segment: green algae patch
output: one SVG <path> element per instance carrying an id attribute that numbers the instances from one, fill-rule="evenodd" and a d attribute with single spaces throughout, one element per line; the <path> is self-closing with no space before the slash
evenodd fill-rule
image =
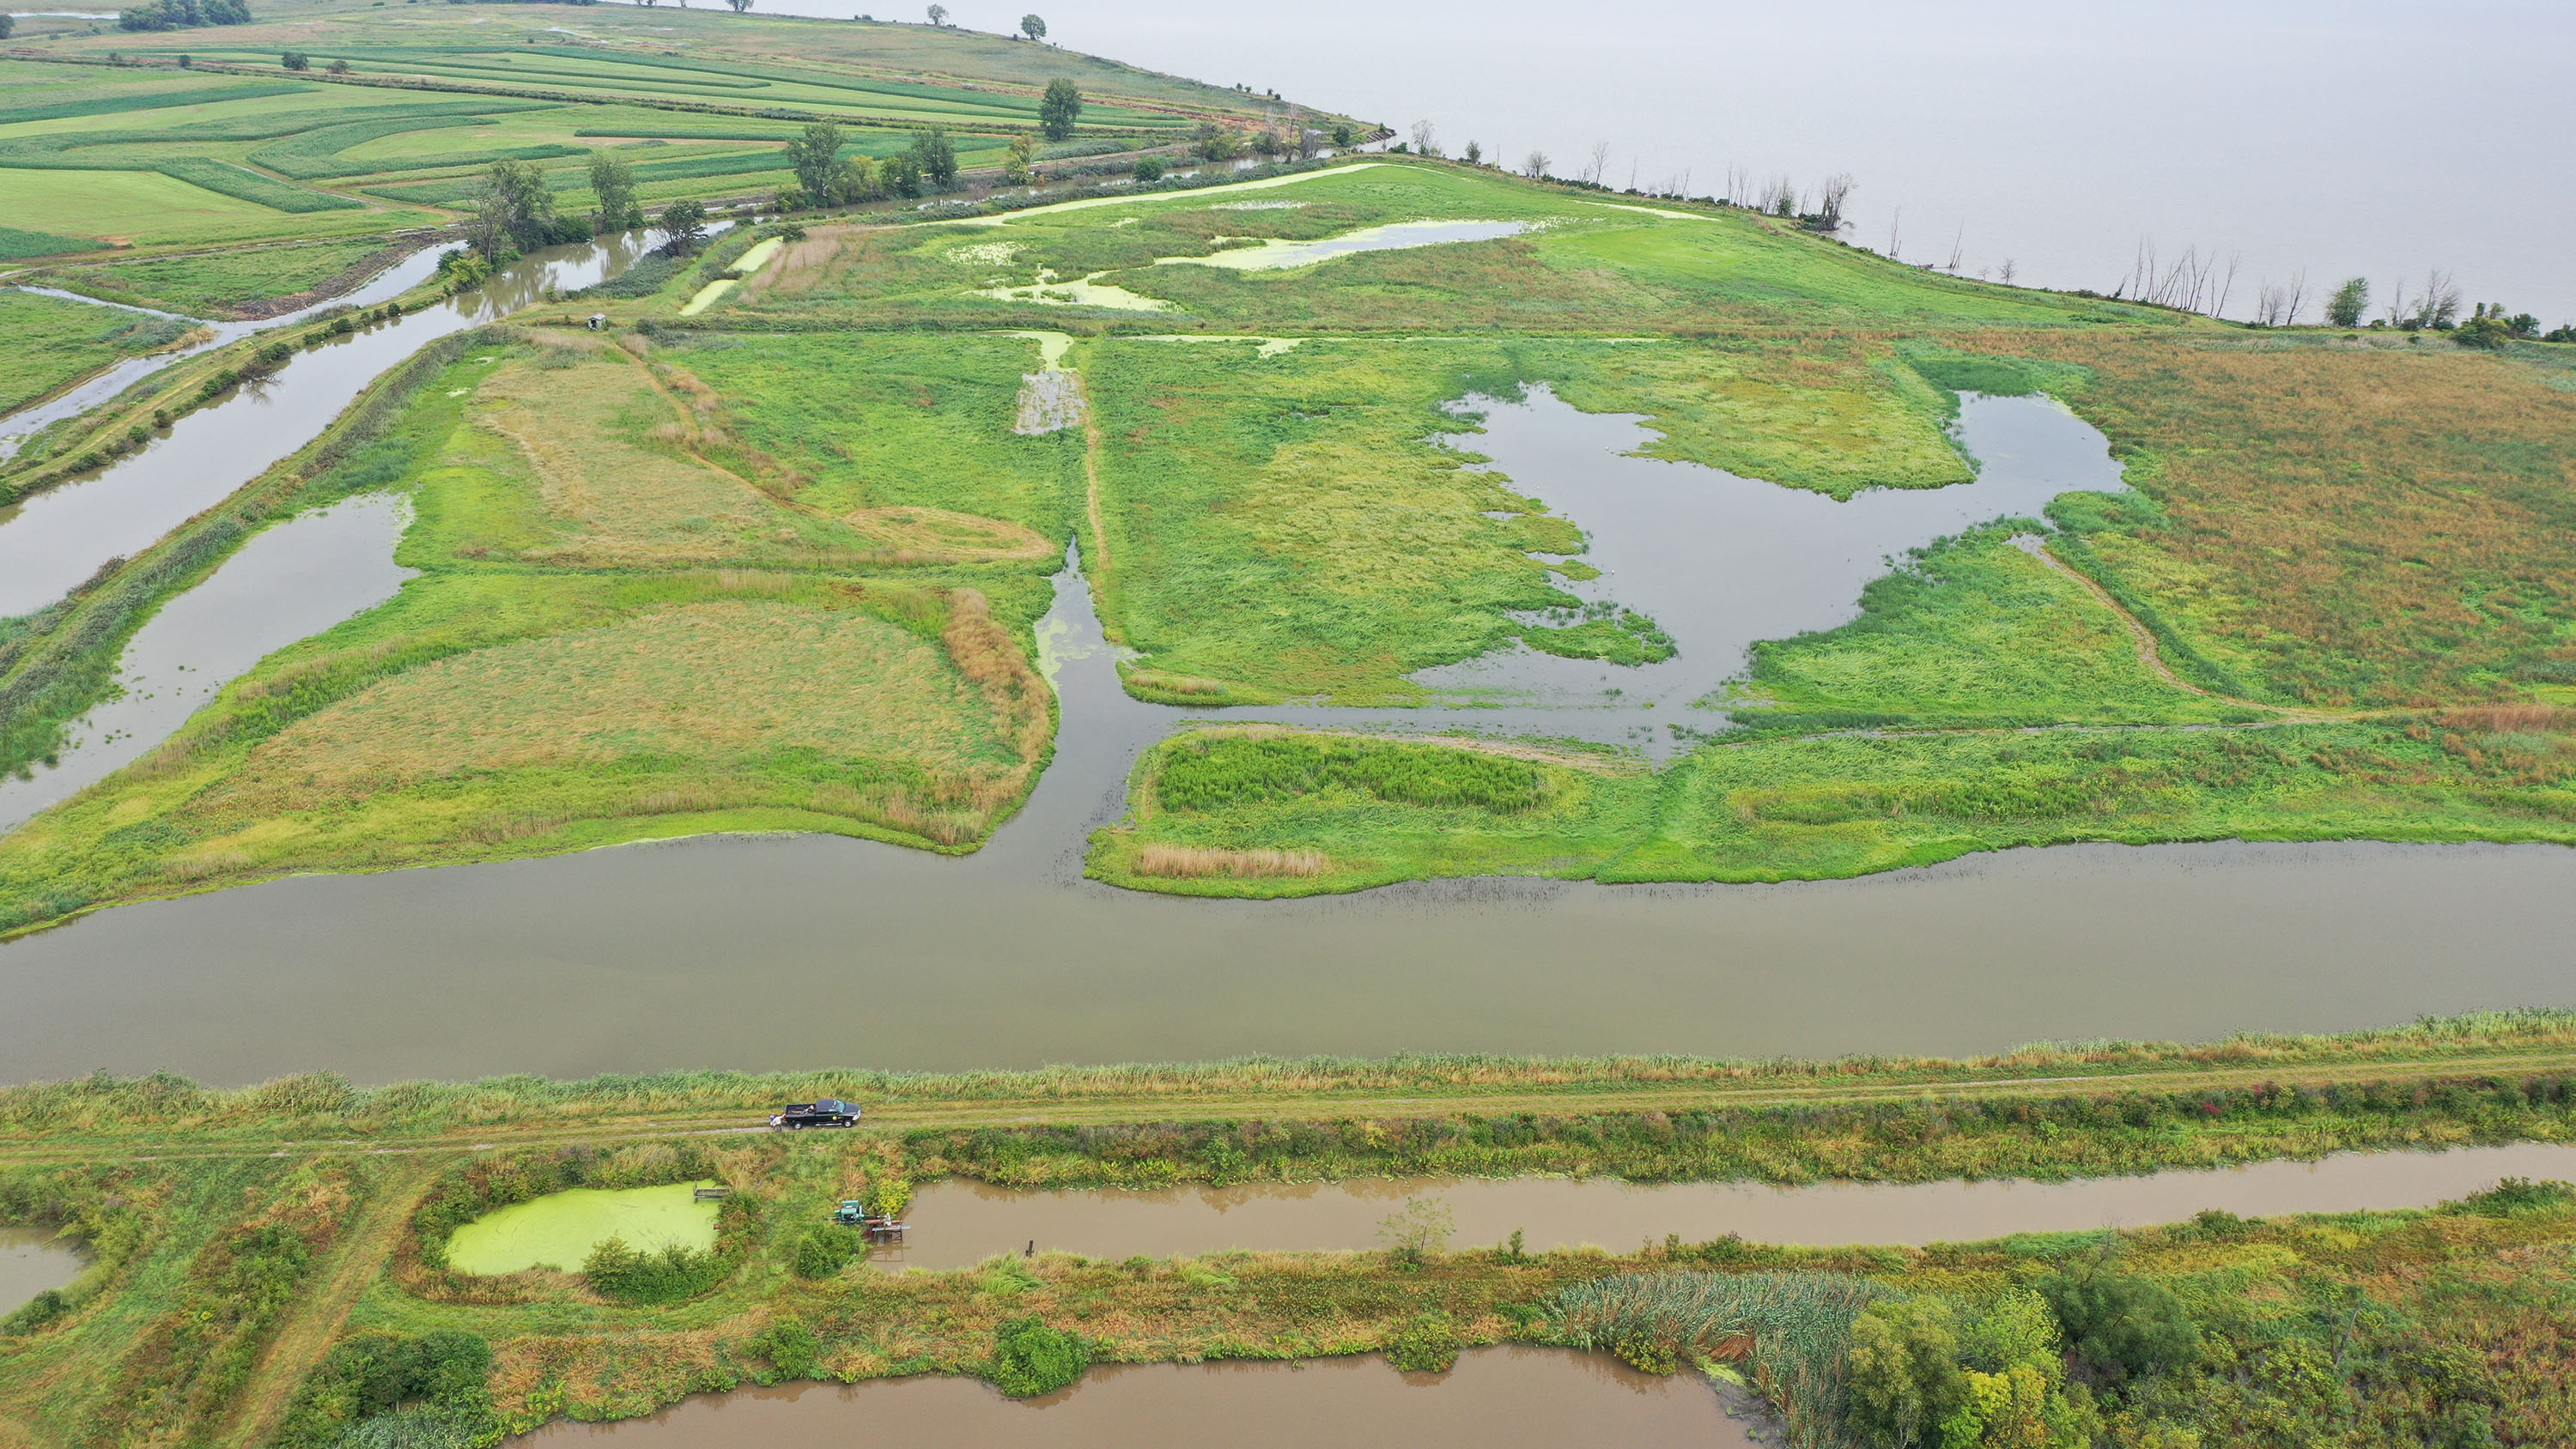
<path id="1" fill-rule="evenodd" d="M 537 1266 L 576 1271 L 597 1244 L 613 1236 L 640 1250 L 657 1251 L 674 1244 L 698 1252 L 711 1252 L 716 1244 L 719 1203 L 695 1200 L 694 1189 L 712 1183 L 687 1183 L 621 1190 L 571 1189 L 503 1208 L 457 1228 L 447 1249 L 448 1264 L 455 1272 L 481 1276 L 513 1273 Z"/>

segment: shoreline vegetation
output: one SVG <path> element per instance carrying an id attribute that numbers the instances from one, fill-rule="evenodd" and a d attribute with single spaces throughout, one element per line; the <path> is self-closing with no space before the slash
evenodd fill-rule
<path id="1" fill-rule="evenodd" d="M 2548 1394 L 2576 1252 L 2576 1190 L 2513 1181 L 2442 1208 L 2242 1218 L 2218 1211 L 2164 1227 L 2020 1234 L 1987 1242 L 1813 1249 L 1673 1238 L 1633 1251 L 1456 1243 L 1434 1187 L 1394 1209 L 1377 1252 L 1241 1251 L 1112 1261 L 1059 1252 L 891 1276 L 864 1267 L 865 1244 L 827 1221 L 841 1199 L 897 1215 L 919 1185 L 954 1177 L 1024 1188 L 1569 1173 L 1668 1183 L 2090 1176 L 2348 1151 L 2576 1138 L 2576 1011 L 2530 1011 L 2433 1020 L 2341 1036 L 2034 1047 L 1971 1061 L 1713 1062 L 1684 1060 L 1271 1062 L 946 1074 L 730 1074 L 359 1087 L 316 1075 L 214 1093 L 166 1076 L 0 1087 L 0 1222 L 48 1226 L 89 1245 L 89 1270 L 0 1325 L 0 1405 L 48 1441 L 218 1435 L 247 1444 L 358 1446 L 376 1415 L 428 1421 L 477 1445 L 562 1417 L 605 1422 L 747 1385 L 928 1373 L 977 1375 L 1016 1395 L 1054 1390 L 1093 1364 L 1387 1354 L 1407 1370 L 1445 1371 L 1460 1348 L 1507 1341 L 1607 1351 L 1649 1372 L 1706 1371 L 1767 1397 L 1798 1444 L 1884 1444 L 1885 1336 L 1927 1341 L 1903 1355 L 1955 1390 L 1972 1374 L 2034 1376 L 2030 1407 L 2091 1426 L 2065 1443 L 2128 1443 L 2158 1425 L 2223 1437 L 2241 1412 L 2283 1412 L 2362 1444 L 2421 1442 L 2427 1424 L 2480 1405 L 2503 1442 L 2541 1442 L 2560 1425 Z M 555 1194 L 712 1183 L 726 1189 L 709 1247 L 597 1247 L 579 1266 L 472 1276 L 447 1264 L 459 1226 Z M 854 1133 L 795 1134 L 698 1128 L 719 1107 L 742 1118 L 826 1085 L 866 1100 L 870 1121 Z M 2380 1396 L 2372 1360 L 2390 1352 L 2459 1364 L 2434 1395 Z M 2126 1359 L 2114 1339 L 2162 1332 L 2166 1347 Z M 1704 1101 L 1645 1105 L 1672 1088 L 1703 1089 Z"/>

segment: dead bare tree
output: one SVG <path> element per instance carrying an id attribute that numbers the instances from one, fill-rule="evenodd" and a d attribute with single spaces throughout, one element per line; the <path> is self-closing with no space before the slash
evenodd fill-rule
<path id="1" fill-rule="evenodd" d="M 2002 263 L 1998 272 L 1999 280 L 2008 285 L 2013 283 L 2017 274 L 2017 262 L 2012 258 L 2007 257 Z"/>
<path id="2" fill-rule="evenodd" d="M 2437 269 L 2429 269 L 2424 292 L 2403 324 L 2417 330 L 2448 327 L 2456 318 L 2461 304 L 2460 293 L 2450 274 Z"/>
<path id="3" fill-rule="evenodd" d="M 1545 177 L 1551 160 L 1543 151 L 1531 150 L 1524 159 L 1522 170 L 1523 175 L 1533 180 Z"/>
<path id="4" fill-rule="evenodd" d="M 1590 160 L 1582 179 L 1595 186 L 1600 186 L 1607 167 L 1611 145 L 1605 140 L 1594 143 L 1590 153 Z"/>
<path id="5" fill-rule="evenodd" d="M 2208 309 L 2208 315 L 2218 317 L 2223 315 L 2228 298 L 2232 292 L 2233 282 L 2241 263 L 2241 253 L 2231 253 L 2226 264 L 2226 269 L 2216 290 L 2215 300 Z M 2292 311 L 2295 315 L 2297 298 L 2304 294 L 2304 271 L 2297 278 L 2294 291 Z"/>
<path id="6" fill-rule="evenodd" d="M 1962 264 L 1964 231 L 1964 221 L 1954 234 L 1954 243 L 1944 269 L 1955 275 L 1959 271 Z"/>
<path id="7" fill-rule="evenodd" d="M 1782 174 L 1774 176 L 1764 189 L 1761 209 L 1773 215 L 1787 217 L 1796 215 L 1799 210 L 1797 188 L 1788 176 Z"/>
<path id="8" fill-rule="evenodd" d="M 1632 157 L 1631 175 L 1627 189 L 1632 195 L 1637 189 L 1637 175 L 1640 162 L 1637 158 Z"/>
<path id="9" fill-rule="evenodd" d="M 1891 219 L 1889 236 L 1885 254 L 1891 260 L 1900 259 L 1901 237 L 1901 206 L 1894 210 Z"/>
<path id="10" fill-rule="evenodd" d="M 2385 321 L 2392 326 L 2401 325 L 2407 315 L 2405 296 L 2405 281 L 2401 276 L 2391 284 L 2386 306 Z"/>
<path id="11" fill-rule="evenodd" d="M 1753 182 L 1749 169 L 1731 163 L 1726 172 L 1724 200 L 1732 205 L 1748 207 L 1753 205 Z"/>
<path id="12" fill-rule="evenodd" d="M 1425 118 L 1412 124 L 1410 131 L 1413 150 L 1427 156 L 1437 156 L 1435 125 Z"/>
<path id="13" fill-rule="evenodd" d="M 1849 173 L 1835 173 L 1824 182 L 1820 190 L 1818 212 L 1820 229 L 1828 231 L 1838 230 L 1843 224 L 1843 211 L 1846 201 L 1857 184 Z"/>

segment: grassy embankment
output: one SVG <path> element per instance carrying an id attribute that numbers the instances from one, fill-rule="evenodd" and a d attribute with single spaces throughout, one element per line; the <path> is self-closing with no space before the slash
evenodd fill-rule
<path id="1" fill-rule="evenodd" d="M 367 489 L 408 493 L 417 512 L 396 557 L 423 574 L 387 604 L 264 661 L 155 754 L 0 842 L 0 894 L 11 925 L 35 924 L 90 905 L 285 873 L 510 856 L 715 829 L 821 829 L 949 849 L 969 848 L 1016 805 L 1049 749 L 1053 712 L 1024 647 L 1064 530 L 1062 440 L 1012 437 L 1013 401 L 1032 343 L 990 339 L 928 356 L 902 345 L 805 338 L 705 355 L 716 368 L 768 368 L 780 406 L 840 389 L 834 373 L 784 363 L 878 364 L 900 398 L 869 415 L 888 452 L 927 478 L 970 467 L 989 499 L 949 488 L 944 511 L 907 509 L 902 488 L 809 477 L 763 447 L 794 448 L 794 425 L 730 418 L 688 351 L 582 337 L 537 344 L 492 337 L 451 347 L 316 455 L 281 466 L 264 505 L 203 551 L 220 554 L 262 520 Z M 58 668 L 114 656 L 107 637 Z"/>
<path id="2" fill-rule="evenodd" d="M 5 350 L 0 350 L 0 415 L 54 396 L 122 360 L 179 346 L 194 329 L 189 323 L 25 293 L 0 293 L 0 334 L 9 338 Z"/>
<path id="3" fill-rule="evenodd" d="M 2190 1352 L 2126 1384 L 2092 1372 L 2084 1342 L 2067 1342 L 2107 1411 L 2228 1436 L 2256 1406 L 2283 1407 L 2360 1444 L 2413 1441 L 2467 1405 L 2534 1443 L 2566 1428 L 2549 1387 L 2568 1336 L 2576 1204 L 2543 1190 L 2491 1194 L 2461 1208 L 2243 1222 L 2218 1213 L 2165 1229 L 2028 1235 L 1987 1244 L 1818 1250 L 1672 1241 L 1631 1254 L 1453 1246 L 1435 1227 L 1386 1253 L 1240 1253 L 1108 1263 L 1057 1253 L 948 1273 L 873 1274 L 815 1232 L 842 1197 L 892 1198 L 947 1174 L 1030 1187 L 1576 1171 L 1654 1180 L 2059 1176 L 2314 1155 L 2333 1149 L 2567 1138 L 2576 1104 L 2565 1015 L 2529 1012 L 2333 1038 L 2241 1038 L 2204 1047 L 2048 1048 L 1966 1063 L 1473 1062 L 1264 1063 L 886 1079 L 872 1074 L 419 1084 L 360 1091 L 317 1077 L 216 1094 L 167 1078 L 0 1088 L 0 1220 L 53 1224 L 91 1243 L 96 1265 L 65 1294 L 15 1318 L 0 1345 L 0 1407 L 34 1443 L 331 1443 L 349 1420 L 408 1398 L 470 1430 L 645 1413 L 686 1393 L 791 1379 L 944 1372 L 1012 1379 L 997 1333 L 1028 1317 L 1081 1339 L 1092 1361 L 1297 1357 L 1389 1349 L 1436 1368 L 1448 1342 L 1587 1342 L 1667 1370 L 1702 1354 L 1732 1361 L 1787 1404 L 1803 1443 L 1865 1443 L 1848 1312 L 1819 1336 L 1695 1331 L 1668 1317 L 1624 1333 L 1584 1307 L 1602 1294 L 1829 1293 L 1855 1275 L 1871 1295 L 1937 1299 L 1972 1317 L 2098 1261 L 2178 1295 L 2199 1336 Z M 622 1188 L 708 1177 L 732 1186 L 713 1252 L 616 1280 L 545 1270 L 473 1279 L 444 1264 L 449 1233 L 486 1211 L 569 1187 Z M 818 1138 L 668 1136 L 706 1108 L 756 1109 L 820 1084 L 865 1091 L 888 1127 Z M 442 1389 L 368 1395 L 368 1362 L 399 1346 L 471 1367 Z M 2381 1362 L 2449 1364 L 2391 1395 Z M 1657 1098 L 1677 1086 L 1753 1095 Z M 2093 1067 L 2105 1080 L 2035 1082 Z"/>

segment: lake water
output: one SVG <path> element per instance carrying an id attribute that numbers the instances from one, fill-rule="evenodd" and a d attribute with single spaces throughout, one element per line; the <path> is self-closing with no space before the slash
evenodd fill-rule
<path id="1" fill-rule="evenodd" d="M 751 1443 L 774 1449 L 878 1443 L 917 1449 L 1326 1449 L 1365 1445 L 1433 1449 L 1745 1449 L 1753 1443 L 1706 1380 L 1688 1373 L 1658 1379 L 1602 1355 L 1506 1345 L 1470 1350 L 1443 1376 L 1401 1374 L 1374 1355 L 1304 1361 L 1103 1366 L 1065 1390 L 1030 1400 L 1011 1401 L 976 1379 L 927 1376 L 835 1387 L 817 1384 L 693 1397 L 654 1416 L 594 1426 L 558 1421 L 513 1443 L 548 1449 L 722 1449 Z"/>
<path id="2" fill-rule="evenodd" d="M 1453 1248 L 1500 1244 L 1519 1230 L 1529 1251 L 1592 1245 L 1624 1252 L 1674 1233 L 1693 1243 L 1735 1233 L 1750 1242 L 1826 1246 L 1974 1241 L 2023 1232 L 2074 1231 L 2176 1222 L 2209 1208 L 2249 1217 L 2430 1206 L 2488 1188 L 2502 1178 L 2576 1180 L 2576 1146 L 2529 1143 L 2443 1152 L 2343 1153 L 2322 1159 L 2056 1182 L 1824 1183 L 1787 1187 L 1725 1182 L 1634 1184 L 1613 1178 L 1359 1179 L 1327 1183 L 1183 1187 L 1157 1191 L 1018 1191 L 966 1180 L 939 1181 L 919 1189 L 904 1215 L 910 1229 L 903 1244 L 871 1247 L 869 1262 L 881 1270 L 958 1268 L 1029 1247 L 1103 1258 L 1197 1254 L 1227 1250 L 1329 1251 L 1380 1248 L 1379 1224 L 1411 1200 L 1436 1199 L 1454 1215 Z"/>

